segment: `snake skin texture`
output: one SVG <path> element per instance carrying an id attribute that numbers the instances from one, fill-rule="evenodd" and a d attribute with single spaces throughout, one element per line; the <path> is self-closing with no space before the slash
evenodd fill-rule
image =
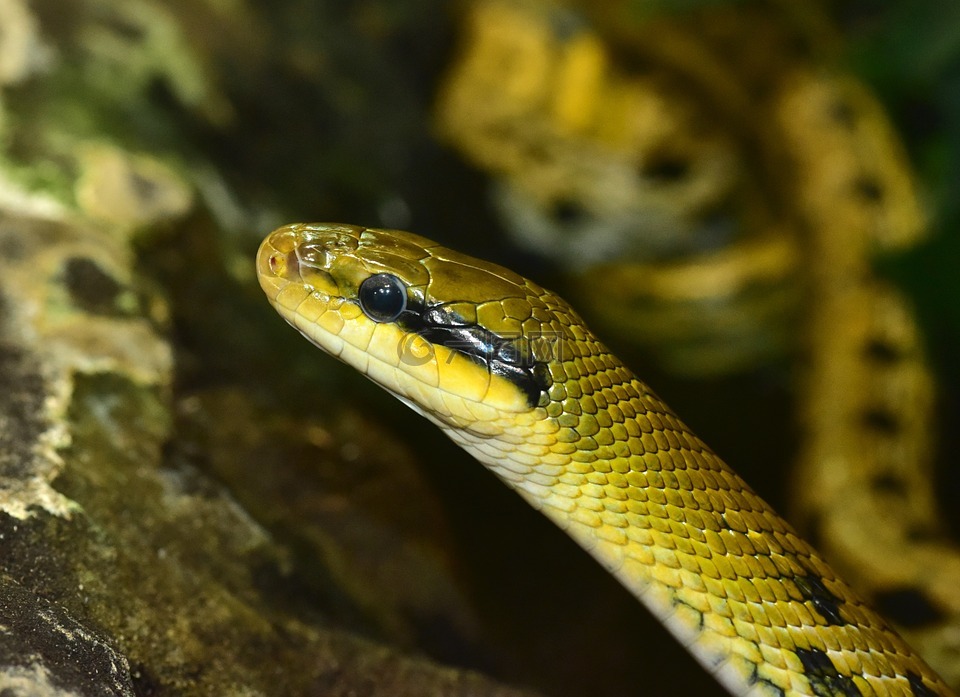
<path id="1" fill-rule="evenodd" d="M 425 416 L 569 534 L 653 612 L 732 695 L 951 695 L 951 691 L 912 649 L 844 583 L 805 541 L 586 328 L 575 312 L 558 296 L 506 269 L 465 256 L 410 233 L 331 224 L 293 224 L 273 232 L 261 246 L 256 266 L 262 287 L 278 312 L 316 345 L 354 367 Z M 363 281 L 379 273 L 398 279 L 407 296 L 405 310 L 391 321 L 372 320 L 358 296 Z"/>

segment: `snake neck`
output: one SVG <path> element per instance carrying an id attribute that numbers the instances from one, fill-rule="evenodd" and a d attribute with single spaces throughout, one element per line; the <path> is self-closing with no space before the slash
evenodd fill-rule
<path id="1" fill-rule="evenodd" d="M 566 393 L 527 413 L 486 421 L 480 429 L 452 428 L 438 421 L 449 437 L 483 463 L 510 487 L 566 531 L 639 598 L 655 579 L 655 567 L 667 557 L 668 567 L 679 568 L 679 555 L 685 548 L 693 555 L 695 546 L 710 556 L 708 537 L 713 534 L 747 535 L 788 534 L 795 537 L 785 524 L 773 530 L 767 520 L 770 508 L 699 439 L 673 413 L 644 383 L 618 363 L 609 362 L 604 368 L 563 383 L 555 381 L 551 394 Z"/>

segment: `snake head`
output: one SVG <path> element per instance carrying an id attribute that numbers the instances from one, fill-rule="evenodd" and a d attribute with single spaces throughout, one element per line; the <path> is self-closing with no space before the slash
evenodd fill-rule
<path id="1" fill-rule="evenodd" d="M 552 378 L 550 365 L 572 334 L 548 302 L 553 295 L 507 269 L 454 252 L 416 234 L 335 224 L 291 224 L 274 231 L 261 243 L 256 266 L 261 286 L 278 312 L 318 347 L 349 364 L 424 415 L 443 424 L 483 431 L 504 414 L 527 412 L 547 404 Z"/>

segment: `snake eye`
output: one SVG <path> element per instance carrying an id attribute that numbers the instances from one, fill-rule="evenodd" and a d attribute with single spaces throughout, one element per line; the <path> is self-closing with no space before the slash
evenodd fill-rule
<path id="1" fill-rule="evenodd" d="M 399 278 L 391 274 L 381 273 L 372 276 L 363 281 L 359 287 L 358 298 L 361 309 L 373 321 L 382 323 L 395 321 L 406 308 L 407 300 L 406 286 Z"/>

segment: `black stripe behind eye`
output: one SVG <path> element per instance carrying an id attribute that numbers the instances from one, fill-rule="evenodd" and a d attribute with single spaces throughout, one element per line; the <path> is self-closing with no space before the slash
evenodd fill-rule
<path id="1" fill-rule="evenodd" d="M 425 307 L 422 302 L 411 300 L 406 309 L 396 321 L 404 330 L 418 334 L 434 345 L 441 345 L 457 352 L 489 370 L 493 374 L 507 379 L 525 394 L 529 407 L 535 407 L 540 401 L 542 393 L 551 386 L 544 383 L 543 375 L 549 375 L 548 371 L 536 370 L 538 364 L 531 355 L 527 355 L 512 349 L 511 341 L 518 337 L 503 337 L 474 323 L 470 323 L 457 313 L 439 305 Z"/>

